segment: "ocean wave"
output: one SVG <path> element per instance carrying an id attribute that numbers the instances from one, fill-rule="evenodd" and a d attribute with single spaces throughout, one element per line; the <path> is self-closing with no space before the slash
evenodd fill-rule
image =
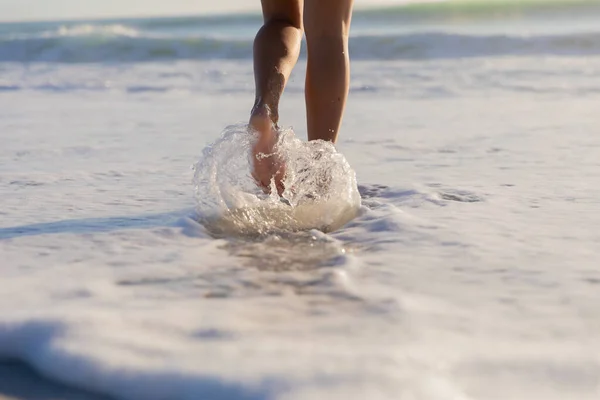
<path id="1" fill-rule="evenodd" d="M 69 63 L 122 62 L 141 62 L 183 60 L 237 59 L 249 59 L 252 55 L 252 40 L 203 37 L 159 37 L 137 36 L 126 29 L 116 27 L 101 29 L 89 29 L 84 26 L 73 30 L 66 30 L 53 36 L 41 36 L 29 38 L 0 39 L 0 62 L 46 62 Z M 472 35 L 431 32 L 393 35 L 361 35 L 351 38 L 350 51 L 352 58 L 367 60 L 387 59 L 392 60 L 411 60 L 499 56 L 510 55 L 566 55 L 571 56 L 600 55 L 600 32 L 562 35 L 530 36 L 486 35 Z"/>
<path id="2" fill-rule="evenodd" d="M 80 24 L 72 26 L 66 25 L 61 25 L 58 29 L 45 32 L 42 36 L 51 38 L 54 37 L 67 37 L 90 36 L 99 36 L 118 37 L 122 36 L 127 37 L 136 37 L 140 35 L 139 31 L 134 28 L 121 24 L 108 24 L 104 25 L 84 24 Z"/>
<path id="3" fill-rule="evenodd" d="M 65 24 L 49 27 L 44 26 L 43 29 L 25 29 L 14 32 L 4 32 L 0 31 L 0 43 L 12 41 L 23 41 L 41 39 L 47 39 L 71 37 L 106 38 L 147 36 L 147 34 L 142 32 L 133 26 L 116 23 L 101 24 L 84 23 L 80 24 Z"/>
<path id="4" fill-rule="evenodd" d="M 58 37 L 6 40 L 0 40 L 0 62 L 49 62 L 72 63 L 119 62 L 138 62 L 189 59 L 224 59 L 248 58 L 251 53 L 251 42 L 242 40 L 223 40 L 207 38 L 156 38 L 121 36 L 117 37 L 97 36 L 78 36 L 74 37 Z"/>
<path id="5" fill-rule="evenodd" d="M 371 6 L 359 11 L 359 17 L 369 16 L 398 17 L 409 19 L 433 18 L 440 19 L 455 18 L 459 17 L 477 19 L 494 18 L 519 15 L 534 15 L 540 13 L 565 13 L 579 13 L 592 11 L 596 12 L 600 10 L 600 5 L 597 0 L 435 0 L 429 1 L 407 2 L 393 5 L 381 6 Z"/>

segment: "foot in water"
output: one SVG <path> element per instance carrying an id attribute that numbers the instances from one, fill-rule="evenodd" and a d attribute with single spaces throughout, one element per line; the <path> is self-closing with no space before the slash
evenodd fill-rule
<path id="1" fill-rule="evenodd" d="M 265 192 L 270 193 L 272 180 L 274 180 L 275 186 L 279 195 L 283 194 L 284 188 L 283 182 L 285 175 L 285 165 L 275 150 L 277 142 L 277 134 L 270 110 L 267 106 L 262 107 L 256 107 L 253 111 L 249 123 L 249 127 L 259 135 L 252 148 L 252 156 L 253 166 L 252 175 L 258 184 Z"/>

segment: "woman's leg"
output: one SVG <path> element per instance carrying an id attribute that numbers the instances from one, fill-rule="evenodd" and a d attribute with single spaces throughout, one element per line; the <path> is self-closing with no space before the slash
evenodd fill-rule
<path id="1" fill-rule="evenodd" d="M 279 194 L 283 191 L 282 180 L 285 174 L 284 166 L 271 155 L 276 142 L 276 135 L 274 129 L 279 117 L 279 101 L 292 70 L 296 63 L 299 55 L 302 36 L 302 0 L 262 0 L 264 24 L 257 34 L 254 44 L 254 68 L 256 91 L 256 96 L 249 124 L 251 128 L 258 132 L 258 139 L 253 149 L 253 176 L 261 186 L 268 188 L 271 180 L 274 176 Z"/>
<path id="2" fill-rule="evenodd" d="M 307 113 L 308 140 L 320 139 L 335 142 L 340 128 L 348 93 L 350 74 L 349 70 L 348 37 L 352 12 L 353 0 L 306 0 L 304 8 L 304 27 L 306 31 L 308 54 L 305 94 Z"/>

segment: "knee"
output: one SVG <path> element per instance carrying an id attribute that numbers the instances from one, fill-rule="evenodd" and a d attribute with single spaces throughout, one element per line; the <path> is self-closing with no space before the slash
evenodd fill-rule
<path id="1" fill-rule="evenodd" d="M 329 51 L 334 51 L 341 50 L 347 47 L 349 34 L 346 26 L 342 23 L 337 24 L 333 23 L 328 25 L 324 24 L 306 26 L 306 39 L 309 52 L 311 49 L 323 49 Z"/>
<path id="2" fill-rule="evenodd" d="M 289 44 L 294 43 L 299 47 L 303 33 L 302 27 L 288 19 L 278 18 L 272 18 L 265 21 L 258 33 L 256 38 L 267 38 L 267 40 L 274 40 L 277 38 L 284 41 Z"/>
<path id="3" fill-rule="evenodd" d="M 345 43 L 348 41 L 349 31 L 349 24 L 343 21 L 333 21 L 325 23 L 307 23 L 305 26 L 307 42 L 320 43 Z"/>
<path id="4" fill-rule="evenodd" d="M 286 28 L 290 28 L 298 30 L 301 34 L 303 31 L 303 26 L 301 20 L 297 20 L 296 18 L 292 18 L 282 15 L 273 15 L 264 21 L 263 27 L 275 27 L 279 29 Z"/>
<path id="5" fill-rule="evenodd" d="M 348 57 L 348 37 L 342 34 L 336 35 L 338 34 L 308 35 L 307 33 L 307 51 L 309 55 L 318 59 L 324 58 L 329 59 L 343 57 Z"/>

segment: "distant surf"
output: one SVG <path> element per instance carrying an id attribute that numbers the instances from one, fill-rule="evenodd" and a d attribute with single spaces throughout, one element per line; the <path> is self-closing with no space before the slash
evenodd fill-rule
<path id="1" fill-rule="evenodd" d="M 52 36 L 0 39 L 0 62 L 94 63 L 99 62 L 145 62 L 189 60 L 238 59 L 250 59 L 252 46 L 251 39 L 222 39 L 205 37 L 179 38 L 146 37 L 133 34 L 134 30 L 124 27 L 116 31 L 99 27 L 91 29 L 63 29 L 69 34 Z M 353 59 L 371 60 L 382 59 L 412 60 L 513 55 L 600 55 L 600 32 L 577 34 L 534 36 L 528 37 L 504 35 L 473 35 L 431 32 L 400 35 L 362 35 L 353 37 L 350 47 Z"/>
<path id="2" fill-rule="evenodd" d="M 596 1 L 460 1 L 412 3 L 393 7 L 359 10 L 353 18 L 351 52 L 353 59 L 372 60 L 376 59 L 407 60 L 515 55 L 552 55 L 587 56 L 600 54 L 600 4 Z M 253 37 L 262 22 L 258 14 L 232 14 L 231 15 L 170 18 L 130 19 L 95 21 L 23 23 L 0 24 L 0 62 L 47 63 L 124 63 L 188 60 L 250 59 Z M 523 30 L 506 29 L 510 21 L 520 21 Z M 493 29 L 488 29 L 496 21 L 502 21 Z M 547 22 L 534 24 L 541 19 Z"/>

